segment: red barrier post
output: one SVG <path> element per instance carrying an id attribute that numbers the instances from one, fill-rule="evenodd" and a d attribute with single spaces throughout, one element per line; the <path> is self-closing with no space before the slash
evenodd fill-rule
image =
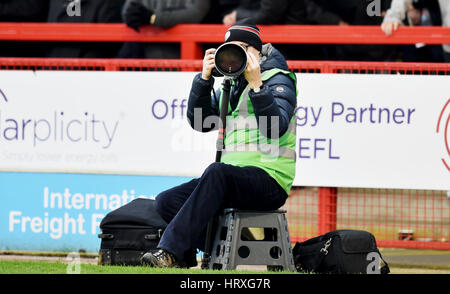
<path id="1" fill-rule="evenodd" d="M 337 188 L 331 187 L 319 187 L 318 190 L 318 233 L 321 235 L 331 231 L 336 230 L 337 218 Z"/>
<path id="2" fill-rule="evenodd" d="M 203 59 L 203 53 L 202 46 L 197 43 L 193 42 L 184 42 L 182 43 L 181 44 L 181 59 L 185 59 L 186 60 L 190 59 L 192 60 L 199 59 Z"/>

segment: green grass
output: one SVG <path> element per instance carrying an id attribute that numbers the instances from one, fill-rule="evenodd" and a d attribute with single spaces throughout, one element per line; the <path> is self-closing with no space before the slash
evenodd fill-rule
<path id="1" fill-rule="evenodd" d="M 116 266 L 102 266 L 87 264 L 81 264 L 80 266 L 81 274 L 266 274 L 272 274 L 275 272 L 238 270 L 228 271 L 206 270 L 196 269 L 180 269 L 176 268 L 164 269 L 146 267 Z M 0 274 L 67 274 L 68 265 L 64 263 L 60 262 L 36 261 L 0 261 Z M 282 274 L 291 273 L 289 272 L 279 272 Z"/>

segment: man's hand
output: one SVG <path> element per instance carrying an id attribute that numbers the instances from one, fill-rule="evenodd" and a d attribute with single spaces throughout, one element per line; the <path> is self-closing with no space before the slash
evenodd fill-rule
<path id="1" fill-rule="evenodd" d="M 227 26 L 231 26 L 235 24 L 237 20 L 237 14 L 236 10 L 235 10 L 230 13 L 224 16 L 223 20 L 223 24 Z"/>
<path id="2" fill-rule="evenodd" d="M 393 32 L 397 30 L 400 24 L 399 22 L 395 21 L 387 21 L 389 22 L 384 22 L 381 26 L 382 31 L 388 36 L 392 35 Z"/>
<path id="3" fill-rule="evenodd" d="M 148 9 L 140 3 L 132 2 L 126 11 L 124 16 L 124 20 L 127 25 L 128 26 L 132 28 L 136 31 L 139 32 L 139 27 L 145 25 L 149 25 L 153 12 Z"/>
<path id="4" fill-rule="evenodd" d="M 205 55 L 203 60 L 202 79 L 207 80 L 211 79 L 212 71 L 215 67 L 215 59 L 214 61 L 216 49 L 212 48 L 207 50 L 206 49 Z"/>
<path id="5" fill-rule="evenodd" d="M 247 66 L 244 72 L 244 75 L 249 84 L 250 88 L 253 89 L 259 87 L 261 87 L 263 84 L 261 77 L 261 72 L 260 65 L 257 58 L 255 56 L 252 52 L 248 52 L 247 55 Z"/>

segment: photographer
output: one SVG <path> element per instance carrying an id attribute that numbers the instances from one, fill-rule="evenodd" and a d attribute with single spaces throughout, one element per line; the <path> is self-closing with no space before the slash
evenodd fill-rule
<path id="1" fill-rule="evenodd" d="M 241 45 L 247 56 L 247 63 L 244 73 L 233 79 L 230 93 L 225 138 L 225 149 L 222 153 L 221 161 L 211 164 L 200 177 L 189 182 L 160 193 L 156 199 L 156 208 L 163 218 L 169 223 L 162 237 L 157 250 L 146 253 L 141 260 L 143 264 L 158 267 L 191 267 L 197 264 L 195 257 L 196 248 L 204 250 L 206 230 L 208 222 L 223 209 L 228 207 L 250 210 L 275 210 L 285 204 L 295 175 L 296 145 L 296 126 L 294 116 L 296 104 L 296 79 L 294 74 L 289 71 L 284 57 L 269 44 L 262 45 L 259 29 L 255 26 L 246 23 L 230 27 L 226 34 L 225 42 Z M 219 106 L 222 99 L 221 91 L 211 95 L 214 83 L 213 70 L 216 66 L 215 59 L 216 49 L 208 49 L 205 54 L 202 73 L 197 75 L 194 79 L 188 103 L 188 116 L 191 125 L 196 131 L 206 132 L 217 129 L 219 125 Z M 275 147 L 268 151 L 267 146 Z"/>
<path id="2" fill-rule="evenodd" d="M 408 21 L 412 20 L 408 14 L 408 10 L 409 10 L 418 2 L 424 2 L 425 4 L 432 5 L 434 1 L 393 0 L 391 6 L 386 15 L 381 26 L 382 31 L 388 36 L 393 34 L 398 28 L 402 24 L 402 20 L 409 18 Z M 450 1 L 446 0 L 437 0 L 440 10 L 442 25 L 447 27 L 450 26 Z M 443 48 L 444 58 L 446 62 L 450 62 L 450 44 L 443 44 L 442 46 Z M 415 23 L 411 23 L 412 26 Z"/>

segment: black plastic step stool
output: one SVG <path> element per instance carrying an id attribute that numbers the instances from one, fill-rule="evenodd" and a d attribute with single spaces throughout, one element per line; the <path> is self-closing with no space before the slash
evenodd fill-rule
<path id="1" fill-rule="evenodd" d="M 267 266 L 269 270 L 276 270 L 295 271 L 295 267 L 294 263 L 285 210 L 269 211 L 243 211 L 235 209 L 225 209 L 219 217 L 211 249 L 211 258 L 207 268 L 214 269 L 234 270 L 239 265 L 262 265 Z"/>

